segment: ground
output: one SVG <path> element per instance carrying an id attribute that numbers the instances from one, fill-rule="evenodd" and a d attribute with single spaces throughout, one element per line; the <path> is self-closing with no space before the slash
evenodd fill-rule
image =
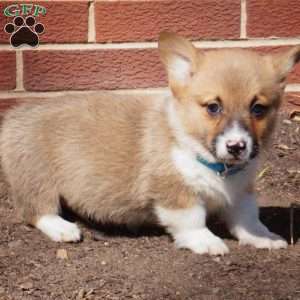
<path id="1" fill-rule="evenodd" d="M 2 179 L 0 187 L 1 196 L 0 201 L 0 299 L 139 299 L 155 300 L 166 299 L 300 299 L 300 241 L 295 246 L 289 245 L 288 249 L 274 251 L 260 250 L 240 245 L 228 235 L 223 225 L 215 221 L 211 221 L 211 228 L 218 234 L 224 237 L 231 251 L 228 255 L 221 257 L 200 256 L 189 251 L 176 249 L 170 238 L 160 228 L 145 229 L 137 233 L 133 233 L 121 228 L 105 228 L 105 235 L 81 224 L 85 239 L 79 244 L 58 244 L 49 240 L 35 229 L 22 224 L 15 216 L 14 210 L 7 196 L 6 186 Z M 300 199 L 300 122 L 288 120 L 288 113 L 282 113 L 274 139 L 266 153 L 266 157 L 257 180 L 257 188 L 261 210 L 261 218 L 268 227 L 289 240 L 289 204 Z M 296 222 L 295 226 L 296 236 L 300 236 L 300 208 L 296 213 Z"/>

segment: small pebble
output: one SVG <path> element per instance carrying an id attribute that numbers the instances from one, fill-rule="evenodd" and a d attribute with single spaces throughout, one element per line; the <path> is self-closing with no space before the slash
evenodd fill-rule
<path id="1" fill-rule="evenodd" d="M 219 293 L 220 289 L 220 288 L 217 287 L 212 289 L 212 293 L 215 294 Z"/>
<path id="2" fill-rule="evenodd" d="M 21 246 L 22 245 L 22 241 L 20 240 L 14 240 L 16 241 L 12 241 L 8 243 L 8 247 L 11 248 L 17 248 Z"/>
<path id="3" fill-rule="evenodd" d="M 283 122 L 283 124 L 289 125 L 293 124 L 291 123 L 293 122 L 287 119 L 284 119 Z"/>
<path id="4" fill-rule="evenodd" d="M 217 256 L 213 258 L 213 261 L 218 262 L 222 261 L 220 260 L 222 259 L 218 256 Z"/>
<path id="5" fill-rule="evenodd" d="M 20 285 L 20 287 L 21 289 L 25 291 L 25 290 L 29 290 L 33 288 L 33 283 L 31 282 L 27 282 Z"/>
<path id="6" fill-rule="evenodd" d="M 60 259 L 68 259 L 68 254 L 66 249 L 58 249 L 56 253 L 56 257 Z"/>
<path id="7" fill-rule="evenodd" d="M 92 239 L 95 241 L 102 241 L 106 239 L 106 238 L 103 233 L 102 233 L 95 231 L 92 233 Z"/>

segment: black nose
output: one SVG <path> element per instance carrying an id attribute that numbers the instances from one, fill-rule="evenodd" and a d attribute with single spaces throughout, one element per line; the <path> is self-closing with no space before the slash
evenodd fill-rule
<path id="1" fill-rule="evenodd" d="M 228 153 L 229 153 L 235 156 L 240 155 L 246 148 L 246 142 L 244 141 L 228 141 L 226 144 L 227 149 Z"/>

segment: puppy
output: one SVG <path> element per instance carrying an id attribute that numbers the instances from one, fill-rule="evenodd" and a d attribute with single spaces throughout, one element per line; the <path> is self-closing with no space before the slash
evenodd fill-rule
<path id="1" fill-rule="evenodd" d="M 300 58 L 300 46 L 276 55 L 261 55 L 247 50 L 233 49 L 200 52 L 187 40 L 174 34 L 162 33 L 159 39 L 159 52 L 168 75 L 171 97 L 122 96 L 107 93 L 83 96 L 69 96 L 32 104 L 24 104 L 8 112 L 3 122 L 0 143 L 3 169 L 17 208 L 26 222 L 36 227 L 53 240 L 59 242 L 74 242 L 80 240 L 81 234 L 77 225 L 61 218 L 60 197 L 64 198 L 68 206 L 81 216 L 97 222 L 134 225 L 157 222 L 164 226 L 171 235 L 179 248 L 187 248 L 199 254 L 223 255 L 229 251 L 225 243 L 206 227 L 206 218 L 209 213 L 219 212 L 226 222 L 231 233 L 240 243 L 260 248 L 277 249 L 287 247 L 287 243 L 279 236 L 269 231 L 259 220 L 253 187 L 259 154 L 266 145 L 272 130 L 283 93 L 287 74 Z"/>

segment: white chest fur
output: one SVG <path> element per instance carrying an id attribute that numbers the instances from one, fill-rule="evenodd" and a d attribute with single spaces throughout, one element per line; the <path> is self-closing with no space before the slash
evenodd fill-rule
<path id="1" fill-rule="evenodd" d="M 245 193 L 250 181 L 255 172 L 255 162 L 251 162 L 246 168 L 235 174 L 224 178 L 220 176 L 215 172 L 204 165 L 203 165 L 196 160 L 195 154 L 187 150 L 174 146 L 171 152 L 171 156 L 172 160 L 180 174 L 182 175 L 186 184 L 194 189 L 199 195 L 199 201 L 203 201 L 206 205 L 208 209 L 213 210 L 219 207 L 230 205 L 239 200 Z"/>

